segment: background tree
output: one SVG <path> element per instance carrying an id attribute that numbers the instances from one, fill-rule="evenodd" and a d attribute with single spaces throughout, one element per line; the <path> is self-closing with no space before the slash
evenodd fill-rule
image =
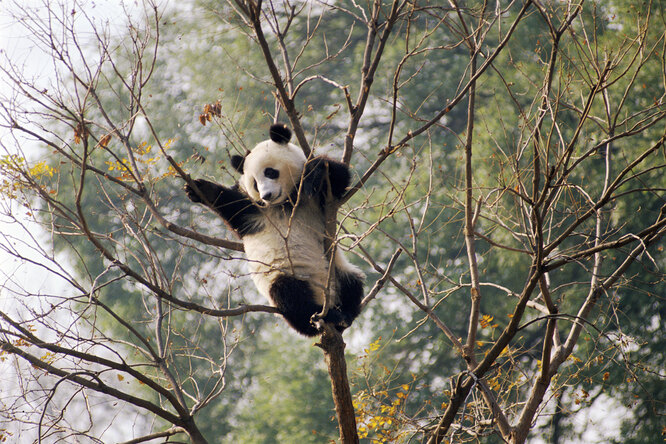
<path id="1" fill-rule="evenodd" d="M 574 418 L 609 400 L 622 400 L 635 414 L 624 415 L 619 442 L 651 442 L 662 432 L 663 350 L 664 285 L 662 237 L 666 226 L 664 194 L 664 5 L 660 2 L 546 2 L 530 1 L 446 3 L 410 2 L 187 2 L 164 10 L 151 3 L 127 11 L 127 22 L 106 21 L 96 4 L 47 2 L 39 8 L 14 10 L 34 44 L 52 67 L 49 78 L 34 77 L 8 52 L 1 69 L 12 89 L 2 102 L 4 218 L 26 228 L 22 237 L 3 236 L 3 250 L 60 280 L 56 291 L 19 288 L 9 272 L 2 289 L 21 304 L 3 306 L 0 325 L 4 365 L 15 364 L 18 389 L 2 400 L 7 424 L 5 432 L 67 441 L 73 436 L 94 440 L 151 439 L 185 432 L 193 442 L 319 442 L 336 436 L 333 407 L 320 354 L 286 328 L 257 297 L 244 269 L 241 248 L 214 215 L 190 206 L 180 189 L 192 174 L 232 184 L 227 158 L 266 138 L 262 130 L 275 120 L 288 120 L 305 152 L 326 153 L 350 163 L 358 176 L 338 212 L 334 238 L 368 274 L 364 313 L 348 333 L 355 414 L 337 412 L 340 423 L 359 425 L 343 431 L 343 442 L 366 438 L 380 442 L 443 441 L 525 442 L 529 435 L 557 443 L 582 432 L 571 426 Z M 116 426 L 134 417 L 132 429 Z"/>

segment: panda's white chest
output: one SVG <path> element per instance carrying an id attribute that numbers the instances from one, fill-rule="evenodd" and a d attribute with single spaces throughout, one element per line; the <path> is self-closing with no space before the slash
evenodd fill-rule
<path id="1" fill-rule="evenodd" d="M 261 231 L 244 237 L 243 241 L 251 275 L 259 291 L 268 298 L 270 285 L 278 274 L 287 274 L 311 283 L 314 288 L 321 288 L 322 299 L 328 276 L 328 262 L 325 255 L 323 242 L 324 224 L 321 216 L 314 203 L 299 207 L 294 212 L 286 212 L 278 208 L 264 210 L 261 223 L 263 227 Z"/>

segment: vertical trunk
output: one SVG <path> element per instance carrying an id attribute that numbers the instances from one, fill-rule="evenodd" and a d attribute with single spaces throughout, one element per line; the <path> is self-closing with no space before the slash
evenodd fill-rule
<path id="1" fill-rule="evenodd" d="M 208 444 L 208 442 L 202 434 L 198 428 L 193 418 L 191 417 L 184 421 L 183 427 L 189 436 L 192 444 Z"/>
<path id="2" fill-rule="evenodd" d="M 323 330 L 320 341 L 317 345 L 323 350 L 331 381 L 333 398 L 335 404 L 336 416 L 339 424 L 340 440 L 341 444 L 352 444 L 359 443 L 355 415 L 350 388 L 347 376 L 346 362 L 344 354 L 345 344 L 341 335 L 331 324 L 325 324 Z"/>

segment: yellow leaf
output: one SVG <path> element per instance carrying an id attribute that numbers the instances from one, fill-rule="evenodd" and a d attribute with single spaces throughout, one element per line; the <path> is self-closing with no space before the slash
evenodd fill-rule
<path id="1" fill-rule="evenodd" d="M 123 381 L 124 380 L 124 376 L 120 374 L 118 374 L 117 377 L 119 381 Z"/>
<path id="2" fill-rule="evenodd" d="M 488 327 L 494 318 L 493 316 L 489 315 L 483 315 L 480 320 L 479 322 L 482 328 L 484 328 Z"/>
<path id="3" fill-rule="evenodd" d="M 41 161 L 33 166 L 33 167 L 29 169 L 29 174 L 36 179 L 40 179 L 45 176 L 52 177 L 54 173 L 55 169 L 49 166 L 45 161 Z"/>

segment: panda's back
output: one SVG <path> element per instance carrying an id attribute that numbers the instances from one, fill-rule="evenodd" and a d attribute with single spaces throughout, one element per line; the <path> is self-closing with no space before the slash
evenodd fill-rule
<path id="1" fill-rule="evenodd" d="M 328 262 L 324 253 L 324 221 L 320 211 L 314 202 L 310 202 L 305 205 L 299 205 L 292 212 L 281 207 L 270 207 L 261 211 L 261 230 L 243 237 L 244 248 L 249 262 L 249 270 L 258 290 L 268 298 L 271 283 L 279 274 L 287 274 L 310 283 L 318 295 L 319 303 L 323 303 L 324 293 L 328 277 Z"/>

